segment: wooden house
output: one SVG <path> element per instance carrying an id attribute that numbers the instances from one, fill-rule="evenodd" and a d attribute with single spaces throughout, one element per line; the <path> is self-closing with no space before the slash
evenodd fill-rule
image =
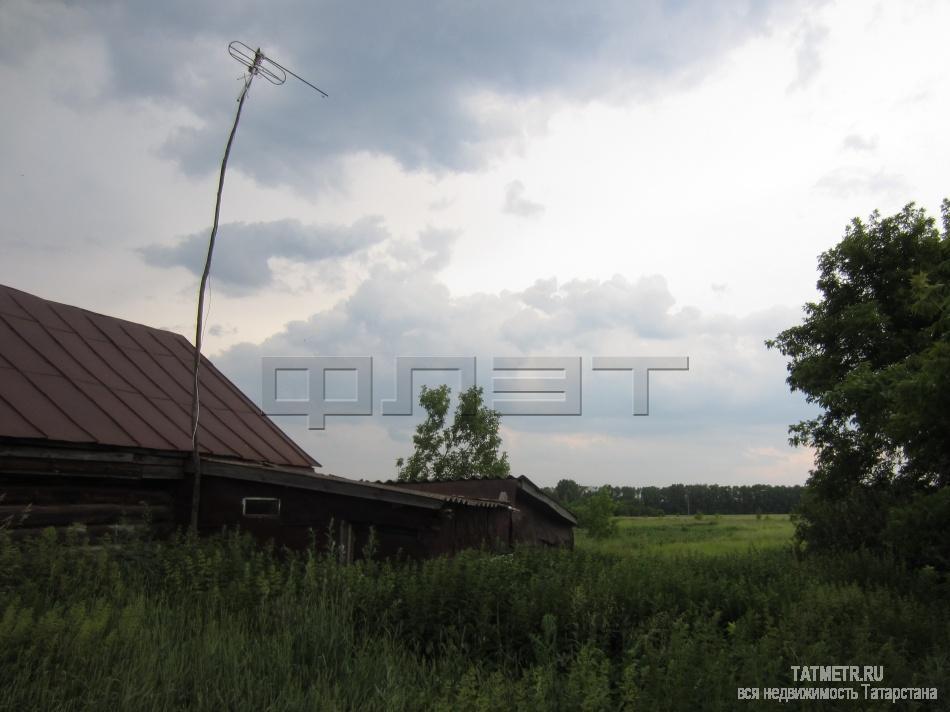
<path id="1" fill-rule="evenodd" d="M 126 528 L 147 527 L 161 535 L 190 522 L 192 482 L 191 443 L 192 346 L 182 335 L 52 302 L 0 284 L 0 522 L 12 522 L 14 536 L 25 536 L 50 526 L 60 530 L 79 522 L 93 538 Z M 512 507 L 505 502 L 356 481 L 316 472 L 320 464 L 292 440 L 208 360 L 203 358 L 200 374 L 202 486 L 198 522 L 201 533 L 236 527 L 288 547 L 327 546 L 331 538 L 348 558 L 359 555 L 374 529 L 380 555 L 433 556 L 475 546 L 507 545 Z"/>

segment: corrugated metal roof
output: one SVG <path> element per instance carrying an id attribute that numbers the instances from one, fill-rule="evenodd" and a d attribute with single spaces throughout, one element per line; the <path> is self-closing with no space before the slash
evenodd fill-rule
<path id="1" fill-rule="evenodd" d="M 259 466 L 212 458 L 207 458 L 204 462 L 205 474 L 264 482 L 362 498 L 388 501 L 409 506 L 421 506 L 425 508 L 437 508 L 445 504 L 453 504 L 471 507 L 512 509 L 507 503 L 493 500 L 430 492 L 355 479 L 324 473 L 312 473 L 304 474 L 272 466 Z"/>
<path id="2" fill-rule="evenodd" d="M 191 389 L 194 348 L 184 336 L 46 300 L 0 284 L 0 437 L 20 438 L 185 452 L 191 451 Z M 201 399 L 199 447 L 206 454 L 293 467 L 310 467 L 320 465 L 268 419 L 261 410 L 203 356 L 199 382 Z"/>
<path id="3" fill-rule="evenodd" d="M 441 491 L 442 496 L 455 496 L 466 499 L 470 502 L 478 500 L 483 501 L 499 501 L 482 498 L 472 497 L 472 493 L 483 492 L 496 482 L 515 482 L 520 490 L 559 517 L 575 527 L 577 523 L 576 518 L 571 512 L 554 500 L 546 495 L 541 489 L 525 476 L 509 476 L 500 479 L 476 477 L 458 480 L 426 481 L 417 482 L 389 481 L 380 484 L 384 486 L 430 492 L 433 488 Z"/>

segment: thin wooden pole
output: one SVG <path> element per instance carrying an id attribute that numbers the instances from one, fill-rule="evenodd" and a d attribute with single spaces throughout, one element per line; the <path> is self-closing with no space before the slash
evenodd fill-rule
<path id="1" fill-rule="evenodd" d="M 237 110 L 225 150 L 220 170 L 213 224 L 203 271 L 200 282 L 198 300 L 193 371 L 194 375 L 191 418 L 192 428 L 192 460 L 194 473 L 192 494 L 190 528 L 197 533 L 200 501 L 201 471 L 201 462 L 199 448 L 199 374 L 201 354 L 203 323 L 204 300 L 207 282 L 209 277 L 213 252 L 219 221 L 222 196 L 227 164 L 245 100 L 253 80 L 257 73 L 263 56 L 259 48 L 255 53 L 254 61 L 248 68 L 248 75 L 239 97 Z"/>

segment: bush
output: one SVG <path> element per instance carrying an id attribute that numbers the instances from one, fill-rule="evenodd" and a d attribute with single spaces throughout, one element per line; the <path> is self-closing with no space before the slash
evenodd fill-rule
<path id="1" fill-rule="evenodd" d="M 593 538 L 602 539 L 615 535 L 617 531 L 617 525 L 614 519 L 616 504 L 608 492 L 602 490 L 589 498 L 576 508 L 579 526 L 583 527 Z"/>

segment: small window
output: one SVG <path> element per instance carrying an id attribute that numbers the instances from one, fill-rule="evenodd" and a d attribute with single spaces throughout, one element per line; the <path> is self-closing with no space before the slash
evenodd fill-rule
<path id="1" fill-rule="evenodd" d="M 279 498 L 255 497 L 247 497 L 242 499 L 242 512 L 244 517 L 263 518 L 279 518 L 281 502 Z"/>

